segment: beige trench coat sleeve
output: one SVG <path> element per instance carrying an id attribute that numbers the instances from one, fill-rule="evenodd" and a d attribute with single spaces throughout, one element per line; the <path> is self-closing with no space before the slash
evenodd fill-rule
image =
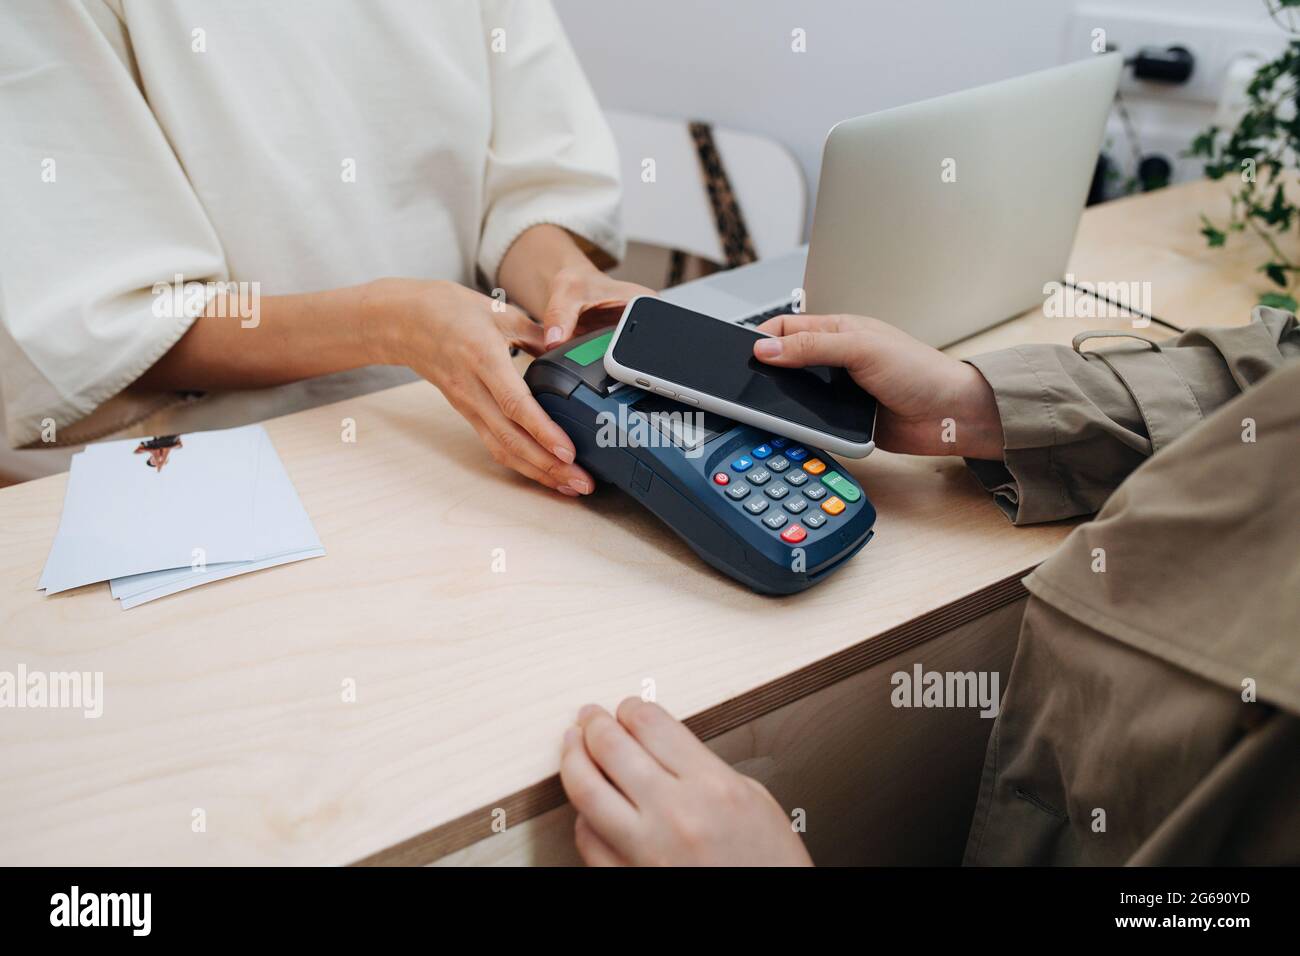
<path id="1" fill-rule="evenodd" d="M 1076 529 L 1057 552 L 1025 581 L 1030 593 L 1017 655 L 990 742 L 965 861 L 977 864 L 1300 863 L 1300 529 L 1300 361 L 1285 362 L 1133 472 L 1094 519 Z M 1218 355 L 1246 361 L 1223 342 L 1228 332 L 1219 333 Z M 1293 334 L 1293 325 L 1263 318 L 1263 326 Z"/>
<path id="2" fill-rule="evenodd" d="M 1027 345 L 970 358 L 993 388 L 1005 437 L 1004 462 L 967 460 L 972 471 L 1016 525 L 1094 514 L 1132 470 L 1289 357 L 1300 354 L 1300 330 L 1291 314 L 1261 306 L 1246 326 L 1193 330 L 1160 345 L 1126 332 L 1115 332 L 1104 349 L 1081 351 L 1085 339 L 1112 336 L 1111 332 L 1077 337 L 1075 347 Z"/>

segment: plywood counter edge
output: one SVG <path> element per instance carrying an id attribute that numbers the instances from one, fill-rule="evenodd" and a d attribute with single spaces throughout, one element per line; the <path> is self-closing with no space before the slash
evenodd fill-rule
<path id="1" fill-rule="evenodd" d="M 822 659 L 687 718 L 685 723 L 697 736 L 706 741 L 803 698 L 1020 599 L 1028 593 L 1022 581 L 1037 565 L 1033 565 L 925 614 L 873 636 Z M 354 866 L 395 866 L 424 865 L 493 835 L 492 824 L 502 810 L 508 826 L 516 825 L 562 805 L 566 800 L 557 774 L 355 862 Z"/>

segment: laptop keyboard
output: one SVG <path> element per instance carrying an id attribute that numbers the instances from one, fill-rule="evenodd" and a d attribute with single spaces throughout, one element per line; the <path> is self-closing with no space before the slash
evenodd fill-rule
<path id="1" fill-rule="evenodd" d="M 778 315 L 787 314 L 791 312 L 793 304 L 793 299 L 766 311 L 745 317 L 737 320 L 737 324 L 752 326 L 756 326 L 769 319 Z"/>

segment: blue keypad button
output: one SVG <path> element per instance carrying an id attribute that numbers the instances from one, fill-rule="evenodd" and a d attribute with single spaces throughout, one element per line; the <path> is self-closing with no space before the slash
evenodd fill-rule
<path id="1" fill-rule="evenodd" d="M 747 511 L 754 515 L 760 515 L 767 510 L 769 503 L 765 498 L 757 497 L 747 502 L 744 506 Z"/>
<path id="2" fill-rule="evenodd" d="M 789 440 L 781 437 L 774 437 L 767 442 L 774 450 L 782 450 L 789 444 Z"/>
<path id="3" fill-rule="evenodd" d="M 818 510 L 807 515 L 803 520 L 804 525 L 810 529 L 815 529 L 819 528 L 825 524 L 827 520 L 826 516 Z M 757 501 L 762 501 L 762 499 L 754 499 Z"/>
<path id="4" fill-rule="evenodd" d="M 751 490 L 750 487 L 742 483 L 737 482 L 727 487 L 725 492 L 727 496 L 734 500 L 739 501 L 748 496 Z"/>
<path id="5" fill-rule="evenodd" d="M 748 457 L 741 456 L 730 464 L 731 469 L 738 472 L 744 472 L 753 466 L 753 461 Z"/>
<path id="6" fill-rule="evenodd" d="M 751 450 L 752 457 L 757 460 L 762 461 L 768 458 L 773 454 L 773 450 L 769 444 L 762 444 Z"/>
<path id="7" fill-rule="evenodd" d="M 787 518 L 785 514 L 777 510 L 762 520 L 764 525 L 773 530 L 778 530 L 786 524 Z"/>
<path id="8" fill-rule="evenodd" d="M 782 473 L 790 467 L 790 462 L 785 456 L 777 455 L 768 460 L 767 466 L 773 473 Z"/>
<path id="9" fill-rule="evenodd" d="M 808 481 L 808 475 L 800 469 L 796 469 L 789 474 L 783 477 L 788 484 L 797 487 L 801 486 Z"/>
<path id="10" fill-rule="evenodd" d="M 796 497 L 785 502 L 783 506 L 786 511 L 792 514 L 801 514 L 808 506 L 807 501 L 802 498 Z"/>
<path id="11" fill-rule="evenodd" d="M 786 456 L 792 461 L 797 462 L 801 462 L 808 458 L 809 452 L 802 446 L 793 448 L 786 452 Z"/>
<path id="12" fill-rule="evenodd" d="M 765 489 L 766 495 L 774 500 L 779 500 L 785 497 L 789 493 L 789 489 L 785 484 L 778 483 Z"/>
<path id="13" fill-rule="evenodd" d="M 812 485 L 804 490 L 803 494 L 809 499 L 815 501 L 819 500 L 826 496 L 827 492 L 823 486 L 819 485 Z"/>
<path id="14" fill-rule="evenodd" d="M 771 474 L 766 470 L 761 467 L 750 472 L 746 475 L 746 479 L 754 486 L 761 486 L 767 483 L 771 478 Z"/>

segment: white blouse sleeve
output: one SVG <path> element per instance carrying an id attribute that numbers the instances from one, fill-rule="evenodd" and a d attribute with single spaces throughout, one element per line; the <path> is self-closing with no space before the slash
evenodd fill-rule
<path id="1" fill-rule="evenodd" d="M 127 31 L 102 0 L 83 3 L 17 3 L 0 6 L 0 34 L 5 36 L 5 55 L 0 61 L 0 297 L 0 379 L 8 441 L 14 448 L 37 441 L 47 417 L 59 427 L 79 420 L 136 379 L 172 347 L 206 306 L 193 295 L 177 315 L 152 293 L 157 283 L 220 281 L 227 276 L 221 244 L 138 85 Z"/>
<path id="2" fill-rule="evenodd" d="M 495 285 L 498 269 L 511 244 L 528 228 L 541 224 L 559 225 L 592 244 L 616 261 L 623 257 L 624 245 L 619 219 L 620 190 L 617 154 L 612 134 L 549 0 L 487 0 L 483 5 L 483 22 L 492 89 L 493 127 L 485 174 L 485 212 L 477 263 L 488 284 Z"/>

